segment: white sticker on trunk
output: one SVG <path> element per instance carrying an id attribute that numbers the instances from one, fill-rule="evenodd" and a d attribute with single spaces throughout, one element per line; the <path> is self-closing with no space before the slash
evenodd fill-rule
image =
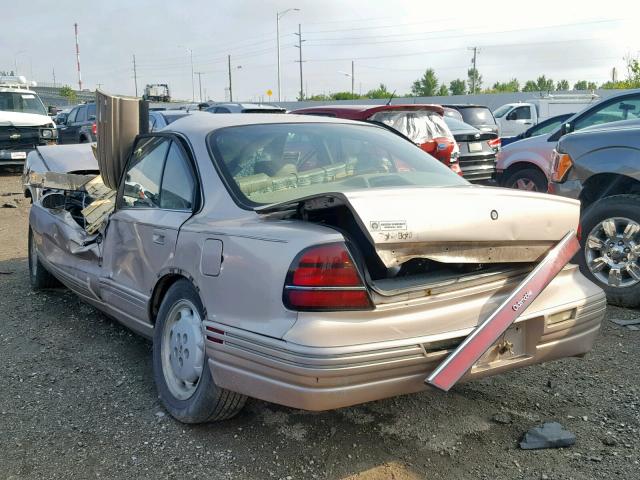
<path id="1" fill-rule="evenodd" d="M 370 229 L 373 231 L 392 231 L 407 230 L 406 220 L 398 220 L 394 221 L 370 221 Z"/>

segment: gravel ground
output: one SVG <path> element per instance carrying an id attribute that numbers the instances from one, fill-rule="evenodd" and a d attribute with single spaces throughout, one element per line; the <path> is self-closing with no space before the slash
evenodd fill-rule
<path id="1" fill-rule="evenodd" d="M 458 386 L 448 394 L 431 391 L 324 413 L 310 413 L 252 400 L 238 417 L 224 423 L 189 427 L 172 420 L 160 405 L 151 377 L 151 345 L 64 290 L 33 294 L 29 289 L 26 256 L 28 201 L 20 196 L 19 176 L 0 173 L 0 204 L 15 204 L 18 208 L 0 208 L 0 309 L 3 327 L 0 333 L 0 355 L 4 369 L 0 379 L 0 478 L 134 478 L 361 479 L 565 479 L 640 478 L 640 332 L 617 326 L 610 319 L 639 317 L 640 312 L 610 307 L 594 351 L 584 359 L 568 359 Z M 561 423 L 578 437 L 576 444 L 568 449 L 524 451 L 517 447 L 522 434 L 531 427 L 552 419 Z"/>

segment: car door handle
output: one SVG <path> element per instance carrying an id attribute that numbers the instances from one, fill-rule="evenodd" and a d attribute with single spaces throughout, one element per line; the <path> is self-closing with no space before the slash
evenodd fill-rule
<path id="1" fill-rule="evenodd" d="M 165 235 L 161 233 L 155 232 L 154 232 L 152 237 L 153 243 L 161 245 L 164 245 L 165 243 Z"/>

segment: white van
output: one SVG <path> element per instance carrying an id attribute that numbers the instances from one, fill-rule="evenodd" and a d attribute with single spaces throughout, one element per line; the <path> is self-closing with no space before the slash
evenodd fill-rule
<path id="1" fill-rule="evenodd" d="M 0 166 L 9 165 L 22 165 L 29 151 L 33 150 L 39 145 L 55 144 L 57 136 L 56 126 L 50 116 L 47 110 L 36 92 L 30 89 L 36 82 L 28 83 L 23 76 L 0 76 Z"/>
<path id="2" fill-rule="evenodd" d="M 578 112 L 588 105 L 594 103 L 600 99 L 599 95 L 591 94 L 561 94 L 557 95 L 551 95 L 518 103 L 511 103 L 503 105 L 495 110 L 493 113 L 500 128 L 501 137 L 508 137 L 515 136 L 523 132 L 532 126 L 548 118 L 567 113 L 574 113 Z"/>

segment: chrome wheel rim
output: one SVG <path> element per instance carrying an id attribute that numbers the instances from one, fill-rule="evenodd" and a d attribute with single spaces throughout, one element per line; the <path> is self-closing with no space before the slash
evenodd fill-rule
<path id="1" fill-rule="evenodd" d="M 640 282 L 640 267 L 639 263 L 640 251 L 640 224 L 630 219 L 623 217 L 612 217 L 604 220 L 596 225 L 591 231 L 586 239 L 584 251 L 586 263 L 593 276 L 599 281 L 608 286 L 618 288 L 624 288 L 633 286 Z"/>
<path id="2" fill-rule="evenodd" d="M 166 384 L 172 395 L 179 400 L 188 400 L 195 392 L 203 372 L 205 355 L 204 350 L 204 337 L 201 324 L 201 319 L 197 309 L 193 303 L 184 299 L 176 303 L 170 310 L 164 328 L 162 339 L 161 352 L 163 372 Z"/>
<path id="3" fill-rule="evenodd" d="M 535 191 L 539 190 L 537 189 L 534 181 L 528 178 L 521 178 L 517 179 L 514 185 L 516 189 L 531 191 Z"/>
<path id="4" fill-rule="evenodd" d="M 35 240 L 32 235 L 30 241 L 29 249 L 30 263 L 30 270 L 32 277 L 35 277 L 37 273 L 37 260 L 38 262 L 37 250 Z"/>

